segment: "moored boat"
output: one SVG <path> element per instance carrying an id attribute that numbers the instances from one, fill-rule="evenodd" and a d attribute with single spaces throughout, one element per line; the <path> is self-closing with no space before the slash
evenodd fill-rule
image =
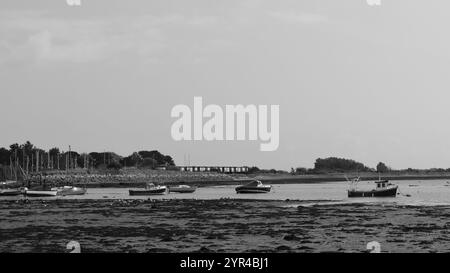
<path id="1" fill-rule="evenodd" d="M 22 194 L 24 192 L 20 189 L 0 189 L 0 196 L 17 196 Z"/>
<path id="2" fill-rule="evenodd" d="M 257 180 L 255 180 L 247 184 L 236 187 L 235 189 L 238 194 L 241 193 L 269 193 L 272 187 L 271 185 L 263 185 L 261 181 Z"/>
<path id="3" fill-rule="evenodd" d="M 57 187 L 50 189 L 53 191 L 57 191 L 57 195 L 63 196 L 74 195 L 83 195 L 87 192 L 86 188 L 77 187 L 71 186 L 64 186 L 62 187 Z"/>
<path id="4" fill-rule="evenodd" d="M 195 192 L 197 188 L 196 186 L 180 185 L 178 186 L 170 186 L 169 188 L 169 192 L 172 193 L 191 193 Z"/>
<path id="5" fill-rule="evenodd" d="M 129 195 L 131 196 L 150 195 L 163 195 L 167 193 L 169 191 L 168 190 L 167 186 L 161 186 L 159 185 L 157 186 L 152 183 L 148 184 L 147 184 L 146 188 L 140 189 L 130 189 L 129 191 Z"/>
<path id="6" fill-rule="evenodd" d="M 52 197 L 56 196 L 58 192 L 55 190 L 28 190 L 26 189 L 24 193 L 25 196 L 30 197 Z"/>
<path id="7" fill-rule="evenodd" d="M 356 188 L 356 184 L 359 180 L 360 179 L 356 179 L 352 181 L 352 185 L 351 187 L 348 191 L 348 197 L 396 197 L 398 188 L 398 185 L 391 184 L 388 180 L 384 180 L 374 181 L 376 185 L 376 188 L 371 190 L 360 190 Z"/>

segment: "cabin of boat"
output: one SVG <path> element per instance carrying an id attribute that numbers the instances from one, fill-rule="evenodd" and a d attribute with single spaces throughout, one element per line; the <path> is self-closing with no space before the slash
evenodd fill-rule
<path id="1" fill-rule="evenodd" d="M 375 181 L 376 185 L 376 188 L 372 190 L 357 190 L 356 188 L 348 190 L 348 197 L 394 197 L 398 194 L 397 193 L 398 186 L 390 183 L 388 180 L 378 180 L 380 181 Z"/>
<path id="2" fill-rule="evenodd" d="M 236 189 L 235 189 L 237 193 L 269 193 L 272 187 L 271 185 L 263 185 L 261 181 L 257 180 L 255 180 L 247 184 L 236 187 Z"/>

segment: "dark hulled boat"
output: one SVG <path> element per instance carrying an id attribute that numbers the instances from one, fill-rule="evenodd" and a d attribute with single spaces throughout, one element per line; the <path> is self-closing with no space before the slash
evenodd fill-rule
<path id="1" fill-rule="evenodd" d="M 359 190 L 355 188 L 349 189 L 348 192 L 348 197 L 396 197 L 398 188 L 398 186 L 390 183 L 388 180 L 381 180 L 379 181 L 375 181 L 376 185 L 376 188 L 371 190 Z M 358 182 L 358 180 L 355 180 L 354 183 Z"/>
<path id="2" fill-rule="evenodd" d="M 24 192 L 20 189 L 0 189 L 0 196 L 17 196 L 22 194 Z"/>
<path id="3" fill-rule="evenodd" d="M 129 191 L 129 195 L 132 196 L 158 195 L 162 195 L 166 194 L 168 190 L 167 186 L 155 186 L 154 184 L 150 183 L 151 184 L 147 184 L 146 188 L 140 189 L 130 189 Z"/>
<path id="4" fill-rule="evenodd" d="M 257 180 L 256 180 L 247 184 L 236 187 L 236 189 L 235 189 L 238 194 L 241 193 L 269 193 L 272 187 L 271 185 L 263 185 L 261 181 Z"/>

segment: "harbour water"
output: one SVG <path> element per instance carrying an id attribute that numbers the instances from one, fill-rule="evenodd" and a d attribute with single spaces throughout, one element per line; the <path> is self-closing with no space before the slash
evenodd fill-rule
<path id="1" fill-rule="evenodd" d="M 188 199 L 209 200 L 225 198 L 236 199 L 279 200 L 288 200 L 311 201 L 311 204 L 324 201 L 342 203 L 359 203 L 363 202 L 376 203 L 395 203 L 405 205 L 429 206 L 440 205 L 450 205 L 450 181 L 446 180 L 403 180 L 399 181 L 392 181 L 392 183 L 399 185 L 399 194 L 394 198 L 347 198 L 348 182 L 333 182 L 309 184 L 274 184 L 270 193 L 262 194 L 236 194 L 235 187 L 231 185 L 223 186 L 200 187 L 193 193 L 172 193 L 163 195 L 141 196 L 130 196 L 127 188 L 89 188 L 85 195 L 46 197 L 43 199 L 89 199 L 91 200 L 102 199 Z M 358 183 L 358 188 L 363 189 L 370 189 L 376 186 L 372 181 L 362 181 Z M 2 199 L 19 199 L 24 197 L 2 197 Z"/>

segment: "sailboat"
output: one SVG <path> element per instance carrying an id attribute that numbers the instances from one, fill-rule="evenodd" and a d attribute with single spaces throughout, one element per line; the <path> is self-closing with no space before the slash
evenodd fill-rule
<path id="1" fill-rule="evenodd" d="M 3 182 L 1 182 L 1 185 L 7 187 L 13 185 L 11 188 L 0 188 L 0 196 L 17 196 L 22 194 L 23 192 L 23 188 L 18 188 L 16 184 L 17 184 L 17 167 L 13 167 L 12 162 L 10 163 L 11 173 L 11 177 L 13 176 L 13 172 L 14 172 L 14 176 L 16 180 L 8 180 L 9 177 L 6 177 L 7 180 Z M 16 185 L 16 187 L 13 186 Z M 21 170 L 20 166 L 19 167 Z"/>

